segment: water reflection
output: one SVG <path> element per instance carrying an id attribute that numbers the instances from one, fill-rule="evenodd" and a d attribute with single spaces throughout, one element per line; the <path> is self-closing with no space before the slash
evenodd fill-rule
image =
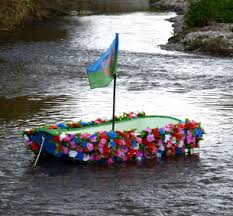
<path id="1" fill-rule="evenodd" d="M 110 13 L 111 12 L 120 12 L 135 11 L 140 10 L 140 11 L 149 9 L 149 0 L 96 0 L 94 3 L 94 10 L 98 10 L 97 11 Z"/>
<path id="2" fill-rule="evenodd" d="M 19 41 L 24 41 L 28 42 L 33 41 L 51 41 L 62 40 L 67 37 L 67 31 L 64 29 L 60 28 L 60 27 L 59 23 L 55 24 L 55 23 L 48 22 L 48 23 L 42 25 L 38 25 L 28 26 L 21 30 L 20 29 L 14 32 L 1 32 L 0 37 L 0 42 L 4 43 L 7 42 L 12 41 L 10 42 Z"/>
<path id="3" fill-rule="evenodd" d="M 45 97 L 39 96 L 34 97 L 28 96 L 20 96 L 18 97 L 8 98 L 4 97 L 0 97 L 0 105 L 1 109 L 0 116 L 0 120 L 12 121 L 16 121 L 20 119 L 25 119 L 32 118 L 42 110 L 47 110 L 48 114 L 50 108 L 51 110 L 53 106 L 57 106 L 59 102 L 63 102 L 59 99 L 63 98 L 61 99 L 65 102 L 66 101 L 66 97 L 56 96 L 49 96 Z"/>

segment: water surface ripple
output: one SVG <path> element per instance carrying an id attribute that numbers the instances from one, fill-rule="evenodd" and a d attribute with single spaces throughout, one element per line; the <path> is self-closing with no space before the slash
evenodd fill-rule
<path id="1" fill-rule="evenodd" d="M 137 13 L 75 17 L 66 17 L 54 22 L 19 33 L 16 38 L 0 46 L 0 148 L 0 215 L 7 215 L 157 215 L 232 215 L 233 189 L 233 143 L 233 59 L 194 55 L 160 50 L 159 44 L 165 44 L 172 33 L 171 23 L 165 20 L 175 15 L 172 13 L 158 13 L 144 12 Z M 117 86 L 117 114 L 129 111 L 144 111 L 148 114 L 170 115 L 182 119 L 188 117 L 202 122 L 208 134 L 197 155 L 190 157 L 183 157 L 176 160 L 158 161 L 147 161 L 143 163 L 125 163 L 108 168 L 90 165 L 85 167 L 72 165 L 57 161 L 43 161 L 33 170 L 31 169 L 33 156 L 25 147 L 21 134 L 24 128 L 37 127 L 43 124 L 72 119 L 92 119 L 98 117 L 110 117 L 112 109 L 112 85 L 103 89 L 90 90 L 85 72 L 85 68 L 99 56 L 111 43 L 115 32 L 120 33 L 120 49 Z"/>

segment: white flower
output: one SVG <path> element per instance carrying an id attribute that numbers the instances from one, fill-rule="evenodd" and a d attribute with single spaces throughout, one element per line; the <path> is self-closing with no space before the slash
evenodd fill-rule
<path id="1" fill-rule="evenodd" d="M 26 141 L 29 141 L 29 138 L 25 133 L 24 138 Z"/>
<path id="2" fill-rule="evenodd" d="M 166 134 L 165 137 L 165 141 L 164 142 L 166 143 L 170 140 L 171 136 L 170 134 Z"/>
<path id="3" fill-rule="evenodd" d="M 181 148 L 184 146 L 184 141 L 182 139 L 179 143 L 178 147 Z"/>
<path id="4" fill-rule="evenodd" d="M 139 156 L 137 157 L 136 158 L 137 161 L 141 161 L 142 159 L 143 158 Z"/>
<path id="5" fill-rule="evenodd" d="M 77 131 L 72 131 L 68 133 L 70 134 L 68 135 L 76 135 L 77 133 Z"/>
<path id="6" fill-rule="evenodd" d="M 133 147 L 134 150 L 138 150 L 139 148 L 139 144 L 137 142 L 137 145 Z"/>
<path id="7" fill-rule="evenodd" d="M 176 137 L 173 137 L 171 142 L 173 143 L 171 144 L 176 144 Z"/>
<path id="8" fill-rule="evenodd" d="M 66 136 L 63 132 L 60 136 L 60 141 L 62 141 Z"/>
<path id="9" fill-rule="evenodd" d="M 77 151 L 71 150 L 69 152 L 69 157 L 75 158 L 77 155 Z"/>
<path id="10" fill-rule="evenodd" d="M 84 154 L 83 161 L 87 161 L 90 160 L 90 156 L 88 154 Z"/>
<path id="11" fill-rule="evenodd" d="M 164 151 L 165 149 L 163 145 L 162 144 L 159 148 L 159 150 Z"/>

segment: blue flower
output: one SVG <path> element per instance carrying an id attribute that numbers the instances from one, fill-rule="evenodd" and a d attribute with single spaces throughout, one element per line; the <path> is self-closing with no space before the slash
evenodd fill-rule
<path id="1" fill-rule="evenodd" d="M 82 159 L 83 161 L 84 154 L 82 152 L 78 152 L 77 157 L 76 155 L 77 160 L 81 161 Z"/>
<path id="2" fill-rule="evenodd" d="M 159 129 L 159 133 L 162 135 L 166 134 L 165 133 L 164 129 L 160 128 Z"/>
<path id="3" fill-rule="evenodd" d="M 117 136 L 116 132 L 112 131 L 110 132 L 108 132 L 108 136 L 112 139 L 116 138 Z"/>
<path id="4" fill-rule="evenodd" d="M 92 134 L 90 137 L 90 140 L 94 139 L 98 136 L 96 134 Z"/>
<path id="5" fill-rule="evenodd" d="M 161 158 L 164 152 L 162 150 L 158 150 L 157 155 L 159 158 L 159 154 Z"/>
<path id="6" fill-rule="evenodd" d="M 135 147 L 137 146 L 137 143 L 134 139 L 132 142 L 132 146 Z"/>
<path id="7" fill-rule="evenodd" d="M 83 126 L 88 125 L 88 123 L 86 122 L 81 122 L 79 123 Z"/>
<path id="8" fill-rule="evenodd" d="M 76 143 L 78 143 L 78 139 L 79 138 L 75 137 L 70 141 L 72 141 Z"/>
<path id="9" fill-rule="evenodd" d="M 87 143 L 86 142 L 82 142 L 81 144 L 83 148 L 87 148 Z"/>
<path id="10" fill-rule="evenodd" d="M 195 130 L 195 134 L 198 138 L 202 137 L 203 133 L 201 128 L 196 128 Z"/>
<path id="11" fill-rule="evenodd" d="M 113 148 L 116 147 L 116 143 L 115 142 L 111 140 L 110 142 L 110 146 Z"/>
<path id="12" fill-rule="evenodd" d="M 176 154 L 178 155 L 182 153 L 182 148 L 176 148 Z"/>
<path id="13" fill-rule="evenodd" d="M 67 126 L 65 124 L 61 123 L 57 123 L 56 125 L 61 129 L 67 129 Z"/>

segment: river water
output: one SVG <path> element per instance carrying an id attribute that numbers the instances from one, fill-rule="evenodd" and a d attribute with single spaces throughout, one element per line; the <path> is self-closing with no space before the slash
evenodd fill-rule
<path id="1" fill-rule="evenodd" d="M 166 19 L 176 15 L 173 13 L 137 12 L 132 13 L 75 17 L 65 17 L 53 22 L 19 32 L 7 42 L 0 45 L 0 157 L 0 215 L 196 215 L 233 215 L 233 210 L 233 140 L 233 59 L 188 54 L 161 50 L 159 44 L 165 44 L 172 33 L 172 25 Z M 123 163 L 112 167 L 88 166 L 76 166 L 57 161 L 40 161 L 36 168 L 32 170 L 33 155 L 26 148 L 20 133 L 26 128 L 37 127 L 43 124 L 81 118 L 86 120 L 98 117 L 111 117 L 112 107 L 112 85 L 105 88 L 90 90 L 85 70 L 110 44 L 116 32 L 120 33 L 120 47 L 117 86 L 116 113 L 121 114 L 128 111 L 144 111 L 148 114 L 168 115 L 183 119 L 188 118 L 201 121 L 207 133 L 198 153 L 190 157 L 182 157 L 175 160 L 157 161 L 148 161 L 141 163 Z"/>

